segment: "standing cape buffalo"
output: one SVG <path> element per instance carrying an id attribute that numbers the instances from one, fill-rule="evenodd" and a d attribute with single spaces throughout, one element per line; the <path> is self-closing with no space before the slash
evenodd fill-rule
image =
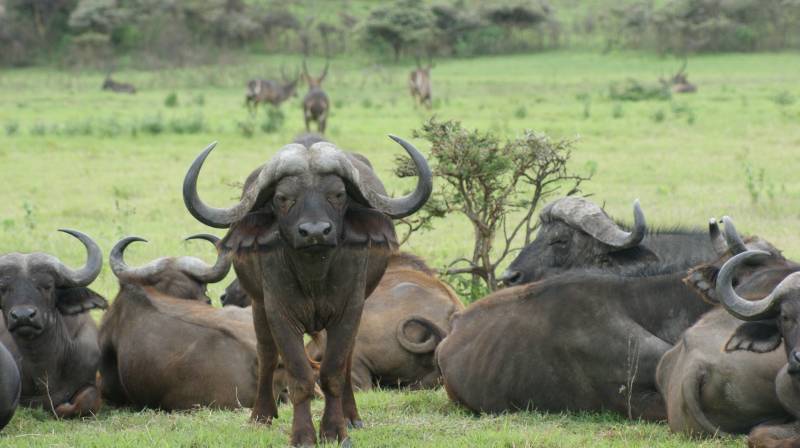
<path id="1" fill-rule="evenodd" d="M 17 360 L 22 378 L 21 405 L 49 409 L 58 417 L 63 418 L 95 414 L 100 406 L 100 396 L 95 385 L 99 356 L 96 325 L 87 310 L 107 308 L 106 300 L 87 287 L 99 275 L 102 265 L 102 253 L 96 243 L 85 234 L 72 230 L 60 230 L 80 240 L 86 247 L 88 258 L 85 266 L 76 270 L 70 269 L 53 256 L 41 253 L 26 254 L 14 253 L 0 255 L 0 303 L 7 328 L 0 324 L 0 342 L 8 348 Z"/>
<path id="2" fill-rule="evenodd" d="M 314 387 L 314 376 L 306 355 L 302 334 L 328 330 L 328 343 L 321 367 L 319 380 L 326 398 L 319 437 L 325 441 L 347 440 L 346 419 L 356 427 L 362 424 L 356 408 L 350 377 L 351 356 L 364 302 L 381 279 L 390 254 L 396 249 L 396 237 L 391 219 L 410 215 L 424 205 L 432 191 L 432 175 L 425 159 L 413 146 L 399 138 L 391 137 L 407 151 L 415 163 L 419 176 L 415 191 L 403 198 L 390 198 L 374 172 L 359 158 L 344 152 L 327 142 L 316 143 L 309 148 L 296 144 L 286 145 L 268 162 L 254 171 L 246 180 L 240 203 L 228 209 L 217 209 L 204 205 L 197 193 L 197 180 L 201 166 L 215 145 L 207 147 L 191 165 L 184 182 L 184 201 L 191 215 L 211 227 L 230 228 L 222 243 L 222 249 L 231 253 L 235 270 L 243 288 L 253 301 L 253 319 L 258 340 L 259 388 L 251 419 L 268 423 L 278 415 L 271 387 L 273 372 L 280 353 L 291 381 L 290 394 L 294 409 L 291 442 L 295 445 L 317 443 L 309 409 Z"/>
<path id="3" fill-rule="evenodd" d="M 702 262 L 712 261 L 720 255 L 720 247 L 715 247 L 716 237 L 710 241 L 706 230 L 686 230 L 648 231 L 643 213 L 638 202 L 634 202 L 634 224 L 630 231 L 623 229 L 598 206 L 584 198 L 566 197 L 548 204 L 540 213 L 540 228 L 534 241 L 525 247 L 500 278 L 508 287 L 536 281 L 575 268 L 601 268 L 641 263 L 674 264 L 689 267 Z"/>
<path id="4" fill-rule="evenodd" d="M 3 344 L 0 342 L 0 431 L 9 423 L 14 414 L 18 404 L 21 390 L 21 384 L 18 367 L 13 357 Z"/>
<path id="5" fill-rule="evenodd" d="M 409 254 L 402 253 L 391 256 L 385 273 L 378 286 L 366 302 L 354 348 L 352 364 L 352 379 L 354 388 L 364 390 L 372 388 L 374 382 L 387 386 L 409 386 L 417 388 L 428 388 L 438 385 L 440 376 L 434 360 L 434 351 L 449 329 L 449 320 L 453 313 L 463 310 L 463 305 L 452 290 L 435 276 L 423 261 Z M 321 359 L 325 348 L 324 334 L 320 334 L 306 346 L 312 359 Z"/>

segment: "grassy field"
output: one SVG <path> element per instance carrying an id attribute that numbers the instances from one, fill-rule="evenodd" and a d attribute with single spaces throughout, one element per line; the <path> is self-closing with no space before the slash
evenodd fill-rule
<path id="1" fill-rule="evenodd" d="M 651 83 L 675 70 L 680 61 L 650 55 L 557 52 L 541 54 L 438 61 L 432 75 L 435 100 L 432 112 L 414 108 L 405 87 L 410 63 L 379 66 L 364 60 L 334 60 L 326 86 L 333 103 L 328 136 L 342 147 L 367 154 L 391 191 L 400 192 L 412 182 L 391 177 L 392 159 L 403 151 L 385 136 L 389 133 L 407 137 L 431 114 L 510 137 L 528 127 L 561 138 L 578 138 L 572 169 L 597 172 L 584 189 L 618 218 L 630 220 L 632 200 L 639 198 L 651 226 L 704 226 L 710 216 L 732 215 L 742 233 L 762 235 L 795 259 L 800 255 L 799 218 L 800 180 L 796 175 L 797 152 L 800 147 L 800 58 L 795 54 L 708 55 L 690 58 L 688 71 L 700 92 L 666 101 L 617 102 L 609 99 L 609 85 L 632 78 Z M 192 254 L 210 261 L 215 256 L 205 242 L 182 243 L 183 236 L 209 231 L 186 213 L 179 190 L 185 170 L 198 152 L 211 141 L 220 141 L 201 176 L 200 193 L 207 202 L 221 206 L 234 202 L 244 177 L 303 129 L 299 97 L 282 105 L 285 121 L 276 133 L 261 131 L 266 115 L 261 111 L 253 123 L 243 106 L 244 84 L 250 77 L 276 75 L 280 66 L 299 67 L 300 59 L 289 57 L 254 57 L 231 64 L 153 72 L 120 71 L 114 77 L 134 83 L 141 92 L 131 96 L 100 92 L 103 73 L 29 69 L 0 71 L 0 251 L 46 251 L 73 265 L 84 262 L 82 245 L 55 230 L 60 227 L 77 228 L 93 236 L 107 252 L 119 238 L 133 233 L 151 241 L 130 248 L 128 263 L 142 263 L 158 256 Z M 610 416 L 559 416 L 531 413 L 475 419 L 449 404 L 442 391 L 428 392 L 372 392 L 356 396 L 368 422 L 366 429 L 352 433 L 359 446 L 435 446 L 470 445 L 507 446 L 646 445 L 681 446 L 695 443 L 669 433 L 666 426 L 625 422 Z M 247 425 L 246 414 L 200 411 L 187 414 L 104 412 L 96 419 L 83 422 L 55 422 L 38 412 L 22 411 L 0 437 L 0 444 L 85 446 L 114 444 L 120 446 L 163 445 L 283 444 L 288 440 L 289 408 L 282 408 L 283 416 L 271 431 Z M 450 216 L 432 231 L 414 236 L 406 247 L 439 267 L 470 251 L 472 227 L 458 216 Z M 117 293 L 116 281 L 107 268 L 93 286 L 110 299 Z M 708 446 L 741 445 L 740 439 L 704 441 Z M 221 294 L 225 282 L 210 287 L 213 298 Z M 242 126 L 255 128 L 252 136 L 243 135 Z M 321 70 L 322 61 L 314 60 L 312 70 Z M 424 151 L 426 142 L 412 140 Z M 174 92 L 177 104 L 166 101 Z"/>

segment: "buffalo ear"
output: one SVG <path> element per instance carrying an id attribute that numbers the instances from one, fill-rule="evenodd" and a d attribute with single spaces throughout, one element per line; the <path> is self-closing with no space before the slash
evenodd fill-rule
<path id="1" fill-rule="evenodd" d="M 69 288 L 57 289 L 56 294 L 56 305 L 59 311 L 63 315 L 77 315 L 95 309 L 107 309 L 108 303 L 105 298 L 87 287 L 77 287 L 75 288 Z"/>
<path id="2" fill-rule="evenodd" d="M 757 353 L 765 353 L 773 351 L 780 346 L 782 339 L 779 329 L 775 320 L 765 320 L 763 321 L 745 322 L 736 329 L 726 344 L 725 349 L 726 352 L 740 351 L 749 351 Z"/>
<path id="3" fill-rule="evenodd" d="M 687 277 L 683 278 L 683 282 L 697 293 L 698 293 L 703 300 L 713 305 L 719 304 L 715 289 L 717 276 L 719 272 L 718 268 L 711 265 L 702 265 L 690 270 Z"/>

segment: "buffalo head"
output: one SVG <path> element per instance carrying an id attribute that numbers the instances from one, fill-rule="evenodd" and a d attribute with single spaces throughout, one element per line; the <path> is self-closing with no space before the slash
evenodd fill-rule
<path id="1" fill-rule="evenodd" d="M 220 300 L 223 306 L 236 306 L 244 308 L 250 306 L 252 302 L 250 298 L 244 291 L 238 279 L 236 279 L 227 286 L 223 295 L 220 296 Z"/>
<path id="2" fill-rule="evenodd" d="M 162 293 L 178 298 L 203 301 L 210 304 L 211 300 L 207 295 L 207 284 L 221 281 L 230 270 L 231 262 L 222 255 L 218 255 L 216 263 L 212 266 L 208 265 L 200 259 L 188 256 L 174 257 L 163 257 L 139 267 L 129 267 L 124 260 L 124 250 L 133 242 L 139 241 L 146 242 L 143 238 L 131 236 L 122 239 L 115 245 L 110 254 L 110 265 L 114 274 L 118 277 L 121 283 L 133 283 L 142 286 L 150 286 Z M 200 239 L 208 241 L 216 246 L 220 239 L 212 235 L 201 234 L 192 236 L 186 239 Z"/>
<path id="3" fill-rule="evenodd" d="M 536 281 L 544 277 L 575 268 L 598 266 L 611 264 L 610 257 L 613 253 L 637 247 L 645 236 L 646 226 L 644 215 L 637 200 L 633 204 L 634 220 L 633 229 L 629 232 L 624 230 L 597 205 L 583 198 L 575 197 L 565 197 L 547 205 L 540 213 L 540 227 L 535 239 L 523 249 L 499 279 L 509 286 Z M 635 255 L 653 255 L 642 249 L 646 254 Z"/>
<path id="4" fill-rule="evenodd" d="M 211 208 L 201 201 L 196 188 L 199 171 L 215 144 L 210 145 L 195 160 L 186 175 L 183 190 L 185 204 L 192 215 L 201 222 L 212 227 L 227 228 L 255 210 L 263 214 L 263 219 L 276 220 L 277 234 L 264 236 L 269 239 L 277 237 L 294 250 L 304 251 L 324 251 L 337 247 L 345 237 L 344 217 L 348 210 L 376 210 L 394 219 L 410 215 L 422 207 L 432 191 L 432 175 L 425 159 L 412 145 L 397 137 L 390 136 L 406 150 L 413 160 L 419 173 L 416 189 L 406 197 L 390 198 L 372 169 L 359 158 L 340 150 L 330 142 L 318 142 L 309 147 L 298 144 L 287 144 L 267 163 L 251 174 L 246 183 L 240 202 L 229 209 Z M 250 218 L 260 219 L 257 213 Z"/>
<path id="5" fill-rule="evenodd" d="M 54 256 L 42 253 L 33 253 L 29 254 L 15 253 L 0 255 L 0 304 L 8 329 L 14 337 L 29 340 L 35 339 L 56 327 L 62 315 L 76 315 L 94 308 L 107 308 L 107 301 L 86 287 L 99 275 L 102 265 L 102 253 L 97 244 L 88 236 L 78 231 L 61 229 L 81 241 L 87 250 L 88 258 L 84 267 L 75 270 L 67 267 Z"/>
<path id="6" fill-rule="evenodd" d="M 758 273 L 758 276 L 772 279 L 772 284 L 778 283 L 770 291 L 757 287 L 754 276 L 735 290 L 737 269 L 741 266 L 747 268 L 770 256 L 769 252 L 758 250 L 749 250 L 733 257 L 727 261 L 720 271 L 717 279 L 716 290 L 718 298 L 727 311 L 734 316 L 747 322 L 738 328 L 726 345 L 726 351 L 745 350 L 763 353 L 776 350 L 783 339 L 789 362 L 789 374 L 800 375 L 800 271 L 800 266 L 790 262 Z M 768 282 L 761 281 L 757 283 L 763 284 Z"/>

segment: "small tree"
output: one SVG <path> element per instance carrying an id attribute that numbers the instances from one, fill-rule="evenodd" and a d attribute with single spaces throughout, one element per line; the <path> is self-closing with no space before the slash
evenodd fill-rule
<path id="1" fill-rule="evenodd" d="M 387 44 L 392 48 L 395 61 L 397 61 L 403 51 L 412 46 L 427 46 L 432 38 L 434 16 L 428 7 L 420 0 L 398 0 L 386 6 L 380 6 L 372 10 L 365 23 L 364 36 L 367 42 L 382 42 Z"/>
<path id="2" fill-rule="evenodd" d="M 519 137 L 502 142 L 493 134 L 466 130 L 456 121 L 439 122 L 432 118 L 414 133 L 414 137 L 427 139 L 431 144 L 429 161 L 437 184 L 429 207 L 424 208 L 416 220 L 403 222 L 409 233 L 424 228 L 432 220 L 453 212 L 462 213 L 473 225 L 474 243 L 472 255 L 455 260 L 444 273 L 448 275 L 471 274 L 470 288 L 472 293 L 487 288 L 492 291 L 498 288 L 495 272 L 498 267 L 514 249 L 519 236 L 527 245 L 539 224 L 533 213 L 543 201 L 562 190 L 567 195 L 577 194 L 582 183 L 592 177 L 571 173 L 567 167 L 573 147 L 572 140 L 553 140 L 541 133 L 526 131 Z M 414 168 L 406 158 L 397 158 L 395 173 L 401 177 L 414 175 Z M 519 211 L 523 215 L 515 222 L 508 220 L 512 215 L 516 217 Z"/>

